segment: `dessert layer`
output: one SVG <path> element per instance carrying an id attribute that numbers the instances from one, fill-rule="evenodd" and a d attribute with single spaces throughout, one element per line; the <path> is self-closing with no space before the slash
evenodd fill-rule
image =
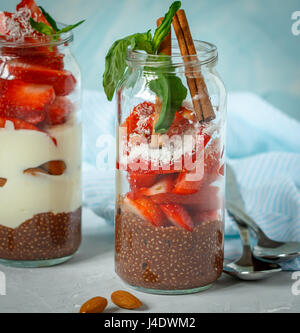
<path id="1" fill-rule="evenodd" d="M 79 247 L 81 240 L 81 207 L 75 211 L 68 213 L 53 214 L 53 212 L 38 214 L 29 220 L 22 223 L 19 227 L 14 229 L 6 227 L 0 225 L 0 259 L 23 260 L 38 260 L 58 258 L 67 256 L 73 254 Z"/>
<path id="2" fill-rule="evenodd" d="M 81 206 L 81 125 L 76 123 L 74 119 L 70 119 L 66 124 L 53 127 L 48 131 L 49 135 L 42 132 L 27 130 L 14 130 L 13 124 L 6 124 L 6 128 L 0 128 L 0 177 L 6 179 L 5 185 L 0 188 L 0 225 L 12 228 L 15 228 L 25 221 L 30 219 L 35 215 L 47 212 L 51 212 L 55 214 L 67 212 L 73 212 Z M 37 167 L 47 162 L 60 160 L 65 163 L 66 169 L 62 175 L 53 175 L 42 173 L 38 173 L 32 174 L 28 173 L 24 174 L 24 170 Z M 57 144 L 54 143 L 55 139 Z"/>
<path id="3" fill-rule="evenodd" d="M 116 266 L 116 271 L 123 280 L 132 285 L 141 287 L 167 290 L 186 289 L 194 288 L 207 285 L 215 281 L 221 275 L 223 267 L 223 222 L 218 220 L 214 221 L 203 221 L 195 226 L 192 232 L 174 226 L 162 228 L 154 226 L 131 213 L 125 213 L 121 211 L 116 215 L 116 223 L 115 246 L 116 254 L 115 258 Z"/>

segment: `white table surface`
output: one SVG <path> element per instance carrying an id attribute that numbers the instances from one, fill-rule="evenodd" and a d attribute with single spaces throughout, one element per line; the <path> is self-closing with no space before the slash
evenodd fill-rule
<path id="1" fill-rule="evenodd" d="M 93 213 L 84 209 L 83 230 L 83 241 L 79 251 L 72 259 L 61 265 L 47 268 L 25 269 L 8 267 L 0 265 L 0 270 L 6 274 L 6 296 L 0 295 L 0 313 L 15 312 L 39 312 L 48 313 L 57 312 L 66 313 L 71 312 L 75 313 L 79 311 L 81 304 L 91 297 L 98 296 L 110 297 L 111 292 L 118 289 L 131 290 L 118 277 L 114 271 L 114 244 L 113 227 L 100 223 Z M 292 272 L 283 272 L 267 280 L 256 282 L 247 282 L 234 279 L 224 274 L 209 290 L 196 294 L 175 296 L 154 295 L 131 291 L 140 298 L 144 305 L 139 311 L 150 312 L 253 312 L 271 313 L 276 312 L 300 312 L 300 296 L 293 295 L 291 288 L 295 281 L 291 279 Z M 116 307 L 110 302 L 105 312 L 127 312 Z"/>

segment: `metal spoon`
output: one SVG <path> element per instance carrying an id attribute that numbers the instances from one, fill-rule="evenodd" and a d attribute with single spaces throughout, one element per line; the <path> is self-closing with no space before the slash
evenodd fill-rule
<path id="1" fill-rule="evenodd" d="M 256 234 L 258 241 L 256 246 L 254 247 L 253 252 L 254 256 L 267 262 L 276 263 L 287 261 L 300 256 L 300 242 L 280 242 L 272 240 L 266 236 L 266 235 L 253 219 L 249 215 L 245 213 L 243 200 L 238 188 L 238 186 L 234 172 L 230 166 L 226 163 L 226 207 L 228 211 L 238 218 L 237 223 L 250 227 Z"/>
<path id="2" fill-rule="evenodd" d="M 243 244 L 243 253 L 240 259 L 230 263 L 225 263 L 223 271 L 228 274 L 236 277 L 243 280 L 258 280 L 266 278 L 271 276 L 276 273 L 280 272 L 282 270 L 279 265 L 275 264 L 268 263 L 255 258 L 252 253 L 250 244 L 250 240 L 248 227 L 244 226 L 241 224 L 237 223 Z"/>

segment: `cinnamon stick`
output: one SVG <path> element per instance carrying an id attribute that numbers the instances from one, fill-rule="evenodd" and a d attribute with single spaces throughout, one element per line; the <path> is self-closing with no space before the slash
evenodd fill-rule
<path id="1" fill-rule="evenodd" d="M 198 121 L 209 121 L 215 118 L 215 114 L 210 100 L 205 82 L 203 77 L 200 73 L 196 73 L 192 71 L 190 67 L 187 67 L 187 71 L 192 73 L 192 78 L 186 73 L 187 81 L 195 110 L 196 116 Z M 180 50 L 182 56 L 186 56 L 183 61 L 189 62 L 193 58 L 187 56 L 192 56 L 197 55 L 197 53 L 191 34 L 189 26 L 184 10 L 180 9 L 182 10 L 178 10 L 174 17 L 173 22 L 173 27 L 177 37 Z"/>

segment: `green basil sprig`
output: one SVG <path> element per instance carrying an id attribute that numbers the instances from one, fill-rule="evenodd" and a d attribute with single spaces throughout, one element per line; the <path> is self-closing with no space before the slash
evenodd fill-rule
<path id="1" fill-rule="evenodd" d="M 176 1 L 172 3 L 161 24 L 155 31 L 153 38 L 150 30 L 145 33 L 137 33 L 116 41 L 110 48 L 105 59 L 105 70 L 103 76 L 103 87 L 109 101 L 111 101 L 117 86 L 122 79 L 127 68 L 126 59 L 127 51 L 129 46 L 134 50 L 144 51 L 151 56 L 157 54 L 159 47 L 163 40 L 168 34 L 171 28 L 172 22 L 174 16 L 181 6 L 181 1 Z M 156 79 L 149 81 L 148 86 L 162 101 L 160 116 L 155 126 L 156 133 L 163 133 L 167 132 L 174 119 L 176 111 L 180 108 L 182 101 L 187 97 L 187 90 L 180 80 L 171 69 L 171 63 L 162 66 L 169 69 L 168 74 L 163 72 L 163 69 L 158 67 L 149 70 L 157 74 Z M 163 57 L 159 57 L 158 61 L 163 61 Z M 171 61 L 166 58 L 165 61 Z"/>
<path id="2" fill-rule="evenodd" d="M 50 25 L 50 26 L 42 22 L 37 22 L 32 18 L 29 19 L 31 27 L 37 31 L 48 36 L 55 35 L 56 40 L 60 34 L 65 33 L 71 30 L 72 30 L 84 22 L 86 21 L 84 20 L 83 20 L 73 25 L 69 25 L 61 29 L 59 29 L 55 20 L 51 17 L 49 13 L 47 13 L 40 5 L 39 9 L 40 8 L 44 16 Z"/>

